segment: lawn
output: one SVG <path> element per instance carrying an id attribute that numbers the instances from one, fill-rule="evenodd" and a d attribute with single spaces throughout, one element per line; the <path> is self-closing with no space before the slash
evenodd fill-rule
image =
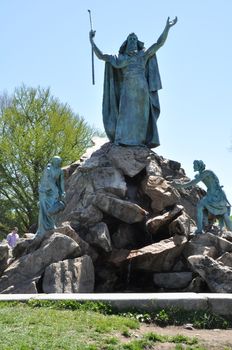
<path id="1" fill-rule="evenodd" d="M 156 345 L 165 343 L 165 349 L 186 350 L 205 350 L 194 337 L 188 337 L 176 334 L 171 336 L 165 335 L 160 335 L 153 332 L 139 333 L 141 323 L 134 317 L 123 315 L 109 314 L 107 308 L 97 306 L 73 308 L 73 304 L 63 304 L 63 308 L 54 304 L 42 304 L 38 305 L 32 302 L 26 303 L 8 303 L 0 302 L 0 350 L 92 350 L 140 350 L 157 349 Z M 133 336 L 138 332 L 140 336 Z"/>

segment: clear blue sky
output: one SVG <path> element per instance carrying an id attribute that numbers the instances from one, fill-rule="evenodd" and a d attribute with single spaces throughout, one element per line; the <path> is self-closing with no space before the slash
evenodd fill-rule
<path id="1" fill-rule="evenodd" d="M 156 41 L 165 26 L 166 18 L 178 16 L 178 23 L 171 29 L 167 41 L 157 54 L 163 87 L 160 93 L 161 113 L 158 125 L 161 144 L 155 151 L 164 157 L 179 161 L 189 177 L 193 177 L 192 163 L 194 159 L 202 159 L 218 176 L 232 203 L 232 177 L 231 173 L 232 153 L 228 151 L 232 137 L 232 71 L 231 67 L 232 61 L 231 26 L 232 0 L 146 0 L 142 1 L 122 0 L 113 1 L 97 0 L 93 1 L 73 0 L 0 0 L 0 31 L 1 35 L 0 74 L 0 91 L 6 90 L 10 93 L 23 83 L 29 86 L 51 87 L 52 94 L 68 104 L 91 124 L 103 130 L 101 113 L 104 64 L 95 58 L 95 66 L 96 86 L 91 85 L 91 64 L 90 45 L 88 40 L 89 20 L 87 9 L 91 9 L 94 29 L 96 30 L 96 42 L 103 52 L 116 54 L 121 44 L 130 32 L 135 32 L 147 48 Z"/>

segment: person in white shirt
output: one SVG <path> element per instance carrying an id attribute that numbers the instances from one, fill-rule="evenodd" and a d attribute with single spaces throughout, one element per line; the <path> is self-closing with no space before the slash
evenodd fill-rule
<path id="1" fill-rule="evenodd" d="M 8 245 L 12 248 L 14 248 L 19 238 L 18 232 L 18 228 L 17 227 L 13 227 L 15 228 L 7 235 L 7 239 Z"/>

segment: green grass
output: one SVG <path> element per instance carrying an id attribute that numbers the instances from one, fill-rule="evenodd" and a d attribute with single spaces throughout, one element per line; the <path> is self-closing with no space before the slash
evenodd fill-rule
<path id="1" fill-rule="evenodd" d="M 115 315 L 104 315 L 98 312 L 81 310 L 60 310 L 42 307 L 33 309 L 28 305 L 20 303 L 20 304 L 12 306 L 0 306 L 0 327 L 1 331 L 0 342 L 0 349 L 20 350 L 35 349 L 63 349 L 61 350 L 70 349 L 94 349 L 94 346 L 114 346 L 117 339 L 113 338 L 115 332 L 122 332 L 128 329 L 135 329 L 139 327 L 139 322 L 133 319 L 129 319 Z"/>
<path id="2" fill-rule="evenodd" d="M 211 329 L 218 328 L 223 329 L 232 328 L 232 318 L 218 315 L 206 310 L 187 311 L 174 307 L 158 310 L 148 313 L 142 313 L 135 309 L 122 313 L 119 312 L 108 303 L 104 302 L 94 302 L 90 301 L 84 302 L 80 302 L 72 300 L 57 301 L 35 300 L 31 300 L 26 303 L 33 308 L 45 307 L 50 309 L 65 310 L 71 310 L 94 311 L 106 315 L 118 315 L 138 320 L 139 322 L 148 323 L 154 323 L 160 326 L 164 327 L 169 325 L 173 325 L 177 326 L 189 323 L 193 324 L 194 328 L 205 329 Z"/>
<path id="3" fill-rule="evenodd" d="M 135 318 L 141 322 L 148 323 L 154 323 L 159 326 L 163 327 L 172 325 L 176 326 L 180 326 L 188 323 L 192 324 L 194 328 L 201 329 L 215 329 L 213 328 L 225 329 L 232 328 L 232 317 L 221 316 L 205 310 L 188 311 L 173 307 L 171 308 L 157 310 L 153 312 L 149 313 L 139 313 L 134 310 L 123 314 L 128 317 Z"/>
<path id="4" fill-rule="evenodd" d="M 27 305 L 33 308 L 46 308 L 60 310 L 77 310 L 98 312 L 105 315 L 117 315 L 134 319 L 142 323 L 153 323 L 164 327 L 169 325 L 173 325 L 177 326 L 189 323 L 193 324 L 194 328 L 205 329 L 211 329 L 218 328 L 223 329 L 232 328 L 232 318 L 218 315 L 206 310 L 187 311 L 176 307 L 155 310 L 149 313 L 142 313 L 135 309 L 130 309 L 122 313 L 110 305 L 110 303 L 104 302 L 89 301 L 81 302 L 73 300 L 49 301 L 51 300 L 27 300 Z M 5 305 L 4 302 L 0 302 L 0 309 L 2 304 L 3 305 L 13 306 L 19 304 L 16 302 L 7 302 Z"/>
<path id="5" fill-rule="evenodd" d="M 150 322 L 154 315 L 134 313 L 129 313 L 122 315 L 115 314 L 113 309 L 108 304 L 92 302 L 82 303 L 74 301 L 37 301 L 33 300 L 26 303 L 14 302 L 0 302 L 0 349 L 3 350 L 99 350 L 142 350 L 155 349 L 155 344 L 162 343 L 172 343 L 175 350 L 206 350 L 198 344 L 197 338 L 191 338 L 180 335 L 172 336 L 164 336 L 154 333 L 147 333 L 134 340 L 133 333 L 139 330 L 141 320 Z M 163 309 L 155 314 L 157 318 L 166 323 L 171 321 L 171 317 L 175 317 Z"/>
<path id="6" fill-rule="evenodd" d="M 198 340 L 195 338 L 191 338 L 184 336 L 180 335 L 172 336 L 165 336 L 159 335 L 155 333 L 147 333 L 142 339 L 131 341 L 130 343 L 123 345 L 122 349 L 129 350 L 138 350 L 151 349 L 155 349 L 155 344 L 160 343 L 172 343 L 176 344 L 175 349 L 176 350 L 205 350 L 205 349 L 198 346 Z"/>
<path id="7" fill-rule="evenodd" d="M 176 308 L 171 308 L 169 309 L 156 311 L 150 315 L 152 321 L 161 326 L 174 325 L 179 326 L 187 323 L 191 323 L 194 328 L 201 329 L 212 329 L 217 328 L 224 329 L 231 328 L 232 324 L 232 320 L 231 317 L 224 317 L 217 314 L 203 310 L 191 311 L 186 311 Z"/>

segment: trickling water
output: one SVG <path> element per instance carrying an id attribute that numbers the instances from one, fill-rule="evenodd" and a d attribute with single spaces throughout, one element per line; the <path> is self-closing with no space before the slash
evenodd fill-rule
<path id="1" fill-rule="evenodd" d="M 127 288 L 129 287 L 131 275 L 131 269 L 132 259 L 129 259 L 129 261 L 127 267 L 127 275 L 126 284 Z"/>
<path id="2" fill-rule="evenodd" d="M 147 227 L 148 215 L 147 213 L 145 216 L 145 225 L 144 225 L 146 233 L 149 239 L 149 244 L 152 244 L 153 242 L 153 237 L 151 231 L 150 233 Z"/>

